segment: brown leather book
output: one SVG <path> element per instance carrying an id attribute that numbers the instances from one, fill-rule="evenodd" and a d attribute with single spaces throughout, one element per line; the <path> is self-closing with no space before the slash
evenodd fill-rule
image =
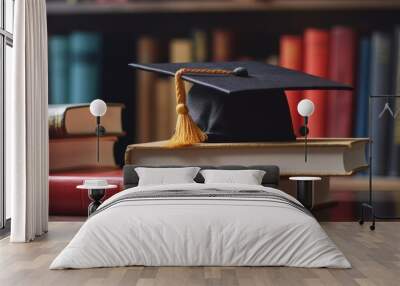
<path id="1" fill-rule="evenodd" d="M 154 140 L 165 140 L 171 137 L 173 133 L 175 121 L 175 94 L 171 92 L 171 80 L 166 78 L 159 78 L 156 82 L 155 109 L 154 116 L 155 114 Z"/>
<path id="2" fill-rule="evenodd" d="M 65 170 L 93 167 L 117 167 L 114 157 L 114 145 L 118 138 L 114 136 L 105 136 L 100 138 L 100 159 L 97 163 L 97 137 L 79 137 L 52 139 L 49 142 L 49 167 L 50 171 Z"/>
<path id="3" fill-rule="evenodd" d="M 136 142 L 148 142 L 152 140 L 152 127 L 154 124 L 154 117 L 152 111 L 154 107 L 155 83 L 158 77 L 153 73 L 139 71 L 137 73 L 136 109 L 136 125 L 137 135 Z M 160 56 L 158 47 L 159 47 L 158 41 L 154 38 L 148 36 L 144 36 L 139 39 L 137 45 L 137 58 L 138 62 L 145 63 L 157 62 Z"/>
<path id="4" fill-rule="evenodd" d="M 49 134 L 50 138 L 80 137 L 81 136 L 95 136 L 96 119 L 90 112 L 89 108 L 90 104 L 77 104 L 49 105 L 48 113 L 49 123 Z M 106 128 L 106 135 L 123 136 L 124 132 L 122 126 L 122 111 L 125 105 L 117 103 L 107 103 L 107 112 L 101 119 L 101 124 Z"/>

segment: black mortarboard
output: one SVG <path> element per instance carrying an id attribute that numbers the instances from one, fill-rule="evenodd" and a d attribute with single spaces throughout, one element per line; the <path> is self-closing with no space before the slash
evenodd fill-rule
<path id="1" fill-rule="evenodd" d="M 176 63 L 144 64 L 134 63 L 129 65 L 135 68 L 168 75 L 175 76 L 177 92 L 177 107 L 178 119 L 176 131 L 171 144 L 177 146 L 188 145 L 204 141 L 213 142 L 242 142 L 277 141 L 289 141 L 295 139 L 288 105 L 284 90 L 331 89 L 351 89 L 350 86 L 303 73 L 259 62 L 219 62 L 217 63 Z M 190 90 L 187 101 L 182 79 L 194 84 Z M 197 128 L 196 123 L 205 135 Z"/>

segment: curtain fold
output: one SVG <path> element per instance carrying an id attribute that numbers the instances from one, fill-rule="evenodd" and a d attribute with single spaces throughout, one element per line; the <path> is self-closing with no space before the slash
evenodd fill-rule
<path id="1" fill-rule="evenodd" d="M 30 241 L 46 232 L 48 228 L 48 121 L 47 112 L 48 96 L 47 29 L 45 0 L 19 0 L 15 2 L 14 29 L 14 48 L 13 92 L 11 98 L 6 99 L 6 166 L 8 170 L 6 178 L 6 187 L 11 188 L 11 231 L 10 242 L 25 242 Z"/>

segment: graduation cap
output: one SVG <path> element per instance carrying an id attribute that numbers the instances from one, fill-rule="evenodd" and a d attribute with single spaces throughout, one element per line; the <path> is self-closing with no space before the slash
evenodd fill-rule
<path id="1" fill-rule="evenodd" d="M 176 110 L 178 115 L 175 133 L 169 143 L 171 147 L 178 147 L 203 142 L 250 142 L 273 141 L 290 141 L 295 139 L 288 103 L 284 91 L 288 90 L 325 89 L 348 90 L 350 86 L 303 73 L 259 62 L 220 62 L 216 63 L 170 63 L 148 64 L 133 63 L 129 65 L 138 69 L 174 76 L 175 80 L 177 105 Z M 186 97 L 184 80 L 194 84 Z"/>

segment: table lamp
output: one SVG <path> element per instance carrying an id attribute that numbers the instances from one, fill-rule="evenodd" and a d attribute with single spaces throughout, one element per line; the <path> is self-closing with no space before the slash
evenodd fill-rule
<path id="1" fill-rule="evenodd" d="M 308 119 L 313 113 L 315 108 L 314 104 L 311 100 L 307 99 L 303 99 L 298 103 L 297 108 L 298 113 L 304 118 L 304 125 L 300 127 L 300 134 L 305 137 L 305 162 L 307 162 L 307 136 L 309 132 L 308 125 Z"/>
<path id="2" fill-rule="evenodd" d="M 107 107 L 106 103 L 102 100 L 98 99 L 96 99 L 91 102 L 90 107 L 90 113 L 94 116 L 96 117 L 96 128 L 95 130 L 97 138 L 97 162 L 99 162 L 99 148 L 100 150 L 99 142 L 99 138 L 104 135 L 106 131 L 104 127 L 101 124 L 100 118 L 105 115 L 106 111 L 107 111 Z"/>

